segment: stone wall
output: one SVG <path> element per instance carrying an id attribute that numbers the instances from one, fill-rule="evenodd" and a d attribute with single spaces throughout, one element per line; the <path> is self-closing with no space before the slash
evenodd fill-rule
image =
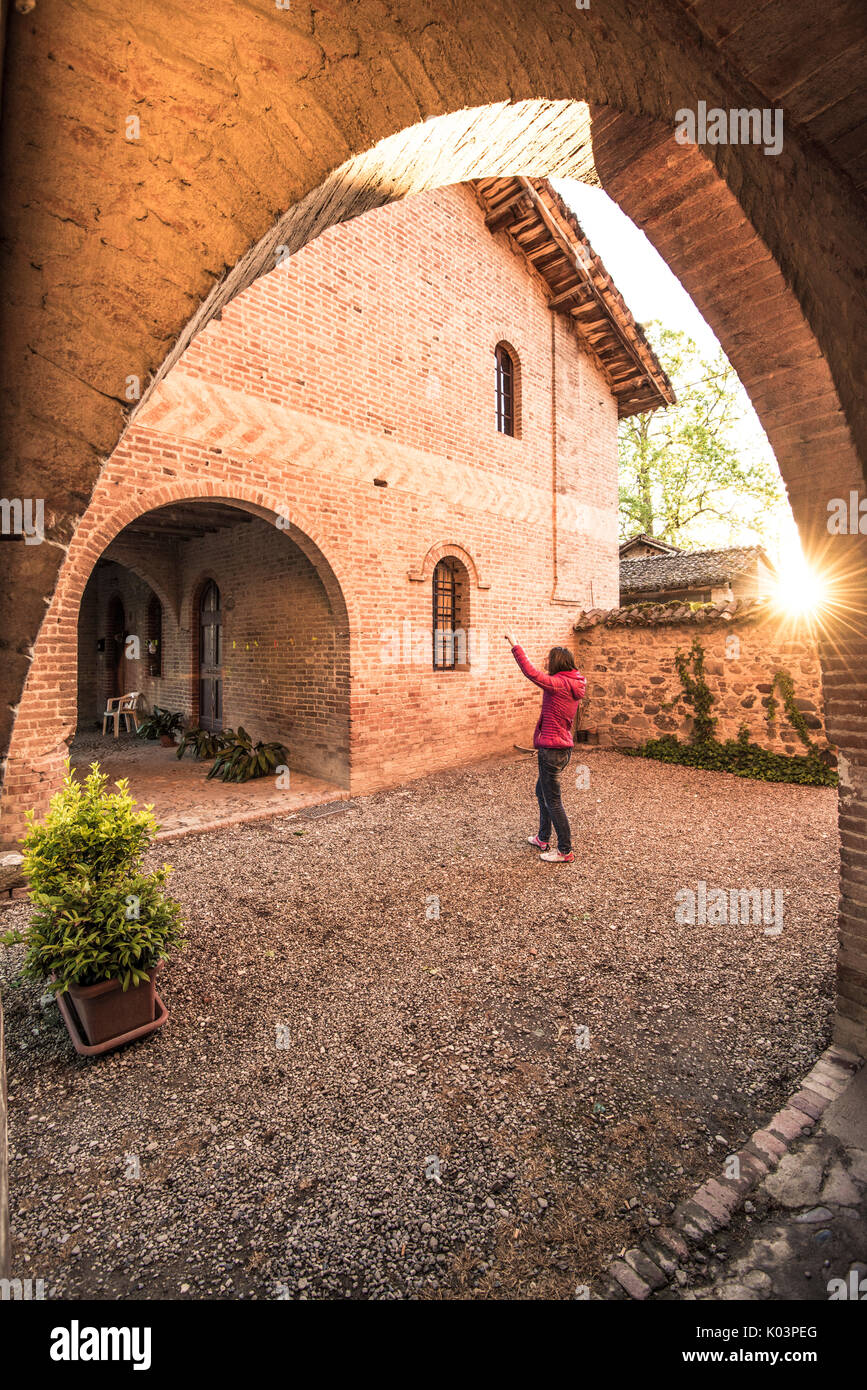
<path id="1" fill-rule="evenodd" d="M 631 746 L 668 734 L 686 741 L 694 725 L 675 663 L 677 652 L 688 653 L 696 636 L 705 652 L 704 672 L 715 701 L 711 712 L 717 719 L 716 736 L 722 740 L 735 737 L 745 725 L 752 741 L 774 752 L 799 756 L 805 748 L 787 717 L 779 691 L 773 692 L 778 706 L 773 724 L 768 723 L 768 702 L 775 673 L 782 670 L 792 676 L 796 705 L 802 712 L 813 743 L 827 747 L 820 665 L 815 636 L 808 621 L 784 617 L 768 602 L 736 601 L 689 613 L 681 604 L 583 614 L 576 625 L 573 642 L 578 664 L 589 684 L 582 722 L 598 731 L 601 746 Z"/>

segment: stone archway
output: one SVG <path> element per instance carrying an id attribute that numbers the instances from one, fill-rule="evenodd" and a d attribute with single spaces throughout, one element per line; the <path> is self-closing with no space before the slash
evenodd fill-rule
<path id="1" fill-rule="evenodd" d="M 863 177 L 846 132 L 822 121 L 822 82 L 832 83 L 835 103 L 857 88 L 858 76 L 834 65 L 857 36 L 857 17 L 844 12 L 817 45 L 806 5 L 786 6 L 783 33 L 745 0 L 730 5 L 725 26 L 676 0 L 656 0 L 639 11 L 627 0 L 597 0 L 584 12 L 567 0 L 547 0 L 530 11 L 513 0 L 467 12 L 448 3 L 418 5 L 364 0 L 344 16 L 306 8 L 243 10 L 221 25 L 203 26 L 192 11 L 167 19 L 161 0 L 145 0 L 134 21 L 115 0 L 87 17 L 60 0 L 13 19 L 8 52 L 3 193 L 10 257 L 3 309 L 8 494 L 46 501 L 46 544 L 2 546 L 10 603 L 4 604 L 0 742 L 6 747 L 30 661 L 50 623 L 44 603 L 61 592 L 63 553 L 123 427 L 131 382 L 143 385 L 222 301 L 257 271 L 257 256 L 302 244 L 323 227 L 414 188 L 497 172 L 560 173 L 601 181 L 648 232 L 712 324 L 753 398 L 783 467 L 802 534 L 842 578 L 841 619 L 822 649 L 829 731 L 841 747 L 843 860 L 841 995 L 852 1031 L 867 1027 L 867 907 L 862 882 L 867 865 L 867 768 L 864 757 L 867 635 L 861 601 L 864 554 L 860 535 L 826 538 L 827 500 L 863 487 L 867 410 L 863 397 L 867 312 L 862 286 Z M 789 121 L 784 152 L 773 159 L 747 144 L 683 150 L 671 141 L 675 113 L 700 101 L 725 109 L 782 105 Z M 746 304 L 725 293 L 721 245 Z M 448 140 L 436 145 L 429 124 L 437 116 L 448 122 Z M 12 159 L 26 138 L 28 159 Z"/>

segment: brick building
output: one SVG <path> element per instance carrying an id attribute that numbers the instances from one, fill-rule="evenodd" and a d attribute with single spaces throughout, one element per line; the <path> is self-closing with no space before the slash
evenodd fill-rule
<path id="1" fill-rule="evenodd" d="M 479 181 L 419 195 L 333 228 L 264 274 L 211 321 L 141 404 L 99 479 L 64 566 L 52 644 L 33 670 L 19 717 L 5 789 L 6 842 L 26 805 L 42 806 L 55 785 L 72 731 L 93 728 L 109 695 L 141 690 L 144 704 L 179 710 L 189 725 L 238 727 L 288 745 L 290 766 L 360 792 L 527 742 L 535 719 L 538 695 L 515 671 L 501 634 L 513 628 L 538 660 L 552 643 L 569 643 L 579 610 L 617 605 L 617 417 L 671 402 L 668 379 L 576 222 L 547 181 L 518 178 Z"/>

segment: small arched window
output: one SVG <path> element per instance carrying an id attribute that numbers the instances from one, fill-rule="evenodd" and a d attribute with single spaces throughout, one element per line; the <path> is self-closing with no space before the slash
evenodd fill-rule
<path id="1" fill-rule="evenodd" d="M 515 359 L 505 344 L 499 343 L 495 351 L 496 415 L 497 428 L 499 432 L 512 436 L 516 436 L 516 408 L 517 372 Z"/>
<path id="2" fill-rule="evenodd" d="M 156 595 L 152 594 L 148 603 L 147 614 L 147 650 L 148 672 L 151 677 L 160 677 L 162 673 L 162 604 Z"/>
<path id="3" fill-rule="evenodd" d="M 466 669 L 469 664 L 468 641 L 468 577 L 466 569 L 458 559 L 450 556 L 442 559 L 435 566 L 432 577 L 432 634 L 433 666 L 435 670 Z"/>

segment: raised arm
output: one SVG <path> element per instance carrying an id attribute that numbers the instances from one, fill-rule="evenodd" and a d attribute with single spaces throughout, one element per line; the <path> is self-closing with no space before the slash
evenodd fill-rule
<path id="1" fill-rule="evenodd" d="M 512 643 L 511 637 L 507 634 L 507 639 L 510 643 L 513 656 L 524 675 L 532 682 L 543 689 L 553 691 L 562 689 L 562 681 L 534 668 L 520 645 Z"/>

